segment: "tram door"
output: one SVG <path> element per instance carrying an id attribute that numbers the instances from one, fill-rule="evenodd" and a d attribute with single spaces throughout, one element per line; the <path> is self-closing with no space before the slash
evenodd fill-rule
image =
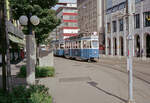
<path id="1" fill-rule="evenodd" d="M 147 35 L 146 40 L 146 52 L 148 53 L 146 53 L 148 58 L 149 56 L 150 58 L 150 35 Z"/>

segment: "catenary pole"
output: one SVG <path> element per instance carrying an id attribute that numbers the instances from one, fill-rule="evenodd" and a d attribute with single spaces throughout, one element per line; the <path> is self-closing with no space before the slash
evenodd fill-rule
<path id="1" fill-rule="evenodd" d="M 129 99 L 128 103 L 134 103 L 133 96 L 133 57 L 132 59 L 133 55 L 133 34 L 134 26 L 133 22 L 134 24 L 134 20 L 135 4 L 135 0 L 127 0 L 127 5 L 126 9 L 127 15 L 126 21 L 127 19 L 127 26 L 128 26 L 127 28 L 128 32 L 127 30 L 128 36 L 127 34 L 128 46 L 128 54 L 127 61 L 128 77 L 129 77 L 128 81 L 129 85 L 128 90 L 129 95 L 128 99 Z"/>

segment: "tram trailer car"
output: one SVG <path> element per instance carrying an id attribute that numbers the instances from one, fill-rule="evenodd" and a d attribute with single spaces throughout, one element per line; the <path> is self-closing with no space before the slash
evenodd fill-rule
<path id="1" fill-rule="evenodd" d="M 73 58 L 82 60 L 86 60 L 90 61 L 96 59 L 94 58 L 99 58 L 99 46 L 98 35 L 96 35 L 92 33 L 90 34 L 85 33 L 74 37 L 71 37 L 66 40 L 65 41 L 64 56 L 68 58 Z"/>
<path id="2" fill-rule="evenodd" d="M 62 56 L 63 58 L 64 54 L 64 44 L 59 42 L 60 41 L 56 41 L 54 45 L 54 49 L 53 52 L 54 50 L 54 55 L 57 56 Z"/>

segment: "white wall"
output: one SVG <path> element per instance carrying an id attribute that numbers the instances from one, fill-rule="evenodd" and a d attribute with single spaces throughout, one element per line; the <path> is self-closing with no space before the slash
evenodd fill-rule
<path id="1" fill-rule="evenodd" d="M 78 33 L 78 29 L 64 29 L 64 33 Z"/>

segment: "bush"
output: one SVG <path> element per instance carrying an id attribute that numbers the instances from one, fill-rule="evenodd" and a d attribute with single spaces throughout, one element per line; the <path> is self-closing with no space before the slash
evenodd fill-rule
<path id="1" fill-rule="evenodd" d="M 22 67 L 21 65 L 20 71 L 18 75 L 20 77 L 26 77 L 26 66 L 24 64 Z"/>
<path id="2" fill-rule="evenodd" d="M 54 76 L 54 72 L 55 72 L 53 67 L 36 67 L 36 77 L 50 77 Z"/>
<path id="3" fill-rule="evenodd" d="M 52 103 L 52 99 L 51 96 L 47 96 L 46 94 L 41 94 L 43 93 L 35 92 L 37 93 L 33 93 L 31 96 L 30 100 L 31 102 L 29 103 Z"/>
<path id="4" fill-rule="evenodd" d="M 8 95 L 7 91 L 6 93 L 2 90 L 0 88 L 0 103 L 10 103 L 9 99 L 10 101 L 10 98 L 8 96 Z"/>
<path id="5" fill-rule="evenodd" d="M 39 67 L 39 66 L 35 68 L 35 76 L 38 77 L 50 77 L 54 76 L 55 71 L 54 68 L 55 67 Z M 22 66 L 20 69 L 20 72 L 18 73 L 18 77 L 26 77 L 26 66 Z"/>
<path id="6" fill-rule="evenodd" d="M 15 88 L 13 88 L 12 92 L 10 94 L 3 92 L 1 92 L 0 97 L 0 103 L 52 103 L 52 99 L 50 95 L 48 93 L 48 88 L 44 87 L 46 86 L 40 85 L 31 85 L 27 88 L 24 86 L 19 86 Z"/>

